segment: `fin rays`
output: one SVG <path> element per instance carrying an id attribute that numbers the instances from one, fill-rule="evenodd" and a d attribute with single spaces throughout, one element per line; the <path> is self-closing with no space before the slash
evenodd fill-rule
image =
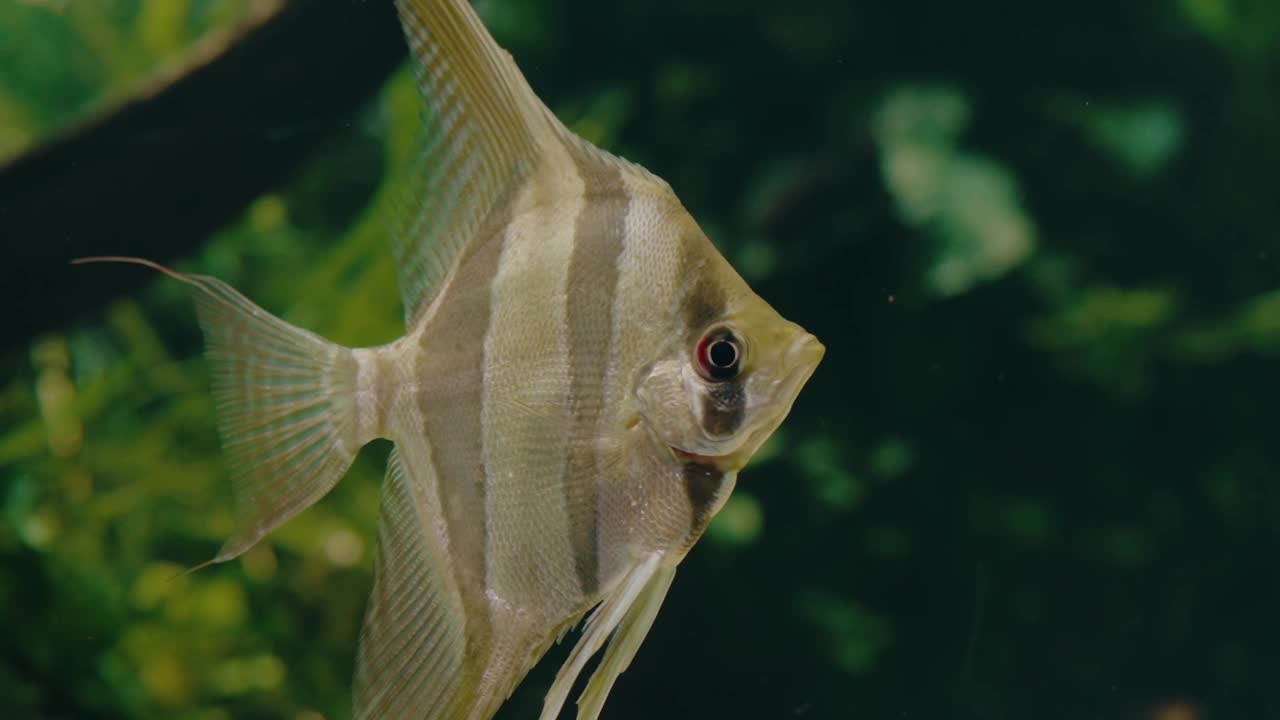
<path id="1" fill-rule="evenodd" d="M 424 128 L 401 200 L 401 219 L 394 233 L 394 246 L 407 322 L 414 326 L 437 294 L 445 278 L 469 246 L 486 239 L 476 237 L 484 220 L 520 185 L 539 159 L 539 139 L 547 130 L 547 114 L 507 54 L 496 45 L 467 3 L 430 0 L 396 0 L 420 91 L 425 103 Z"/>
<path id="2" fill-rule="evenodd" d="M 322 497 L 345 473 L 365 438 L 357 437 L 352 406 L 354 362 L 349 351 L 267 313 L 218 279 L 200 276 L 182 276 L 197 289 L 195 302 L 206 341 L 219 429 L 236 490 L 238 527 L 214 560 L 220 561 L 236 557 L 267 533 Z"/>
<path id="3" fill-rule="evenodd" d="M 651 624 L 674 576 L 675 568 L 664 565 L 660 554 L 652 553 L 641 559 L 608 594 L 588 619 L 578 642 L 560 670 L 546 696 L 540 720 L 556 720 L 577 678 L 592 656 L 602 648 L 617 628 L 620 634 L 612 642 L 623 644 L 616 652 L 612 643 L 603 662 L 596 672 L 583 696 L 587 708 L 593 708 L 597 715 L 614 680 L 627 666 Z M 595 718 L 580 708 L 579 719 Z"/>
<path id="4" fill-rule="evenodd" d="M 422 514 L 423 502 L 417 493 L 429 490 L 429 484 L 414 483 L 407 473 L 397 449 L 392 452 L 384 485 L 374 586 L 362 628 L 355 681 L 354 718 L 418 717 L 439 720 L 457 717 L 461 711 L 459 691 L 463 689 L 464 617 L 443 558 L 432 544 L 433 536 L 429 521 Z"/>
<path id="5" fill-rule="evenodd" d="M 236 502 L 236 530 L 210 563 L 234 559 L 268 533 L 325 495 L 346 472 L 359 448 L 369 440 L 356 425 L 354 404 L 355 361 L 351 351 L 270 314 L 215 277 L 180 274 L 151 261 L 125 257 L 82 258 L 75 263 L 112 262 L 143 265 L 191 286 L 205 342 L 218 427 L 232 479 Z"/>
<path id="6" fill-rule="evenodd" d="M 634 608 L 628 612 L 615 631 L 602 660 L 589 681 L 578 701 L 578 720 L 595 720 L 599 717 L 605 701 L 619 675 L 627 669 L 654 622 L 675 574 L 675 567 L 663 565 L 655 573 L 636 600 Z"/>

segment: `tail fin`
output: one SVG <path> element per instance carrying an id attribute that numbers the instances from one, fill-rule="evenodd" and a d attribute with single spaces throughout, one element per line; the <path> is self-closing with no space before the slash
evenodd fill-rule
<path id="1" fill-rule="evenodd" d="M 177 273 L 150 261 L 121 257 L 84 258 L 73 262 L 124 262 L 150 267 L 191 286 L 205 340 L 219 431 L 234 485 L 237 528 L 209 564 L 232 559 L 249 549 L 262 537 L 320 499 L 346 473 L 359 449 L 374 437 L 358 426 L 355 402 L 357 367 L 355 352 L 288 323 L 257 306 L 227 284 L 212 277 Z"/>

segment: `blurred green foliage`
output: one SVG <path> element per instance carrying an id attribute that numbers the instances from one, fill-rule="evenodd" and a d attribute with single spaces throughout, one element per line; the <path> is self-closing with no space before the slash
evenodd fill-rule
<path id="1" fill-rule="evenodd" d="M 1280 5 L 1269 0 L 1186 0 L 1176 3 L 695 2 L 676 4 L 488 0 L 481 11 L 550 105 L 577 131 L 668 178 L 701 223 L 764 297 L 826 341 L 829 355 L 782 431 L 762 451 L 701 546 L 687 560 L 652 635 L 611 699 L 608 717 L 1260 718 L 1277 716 L 1273 679 L 1280 666 L 1277 463 L 1275 370 L 1280 347 Z M 0 510 L 0 607 L 9 623 L 0 651 L 0 703 L 16 717 L 262 718 L 347 718 L 352 658 L 369 578 L 384 447 L 371 448 L 331 495 L 235 563 L 184 573 L 213 554 L 232 524 L 194 318 L 182 287 L 163 279 L 0 357 Z M 399 72 L 364 113 L 292 180 L 259 200 L 178 268 L 217 275 L 292 321 L 350 346 L 386 342 L 403 330 L 385 224 L 419 117 L 409 74 Z M 117 101 L 200 40 L 249 12 L 251 0 L 28 0 L 0 4 L 0 159 Z M 534 717 L 563 648 L 519 690 L 502 717 Z M 102 238 L 102 252 L 128 252 L 128 238 Z"/>
<path id="2" fill-rule="evenodd" d="M 198 40 L 240 21 L 258 0 L 97 0 L 88 3 L 71 0 L 13 0 L 0 5 L 0 30 L 6 40 L 0 46 L 0 162 L 31 146 L 43 135 L 66 126 L 129 93 L 143 77 L 163 73 L 166 64 L 180 59 Z"/>

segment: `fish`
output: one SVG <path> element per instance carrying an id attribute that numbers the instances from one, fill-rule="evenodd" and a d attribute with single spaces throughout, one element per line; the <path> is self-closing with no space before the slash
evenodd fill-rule
<path id="1" fill-rule="evenodd" d="M 190 286 L 205 343 L 218 429 L 235 496 L 235 529 L 210 563 L 234 559 L 333 489 L 364 444 L 384 438 L 393 444 L 381 493 L 373 585 L 361 627 L 352 695 L 356 719 L 482 720 L 493 716 L 540 657 L 581 622 L 582 631 L 545 697 L 541 720 L 557 718 L 590 658 L 604 654 L 577 701 L 577 718 L 593 720 L 651 629 L 679 565 L 731 494 L 739 471 L 781 423 L 825 353 L 820 341 L 759 298 L 709 240 L 665 180 L 576 136 L 545 106 L 466 0 L 395 0 L 423 104 L 422 139 L 391 234 L 407 328 L 404 336 L 382 346 L 349 349 L 280 319 L 215 277 L 179 273 L 138 257 L 83 258 L 148 265 Z"/>

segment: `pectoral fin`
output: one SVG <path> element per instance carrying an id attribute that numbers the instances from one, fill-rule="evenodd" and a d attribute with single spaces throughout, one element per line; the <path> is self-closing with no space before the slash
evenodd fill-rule
<path id="1" fill-rule="evenodd" d="M 593 720 L 598 717 L 604 702 L 617 677 L 627 668 L 651 626 L 675 574 L 675 566 L 663 563 L 661 555 L 654 553 L 645 557 L 630 570 L 590 616 L 581 637 L 558 674 L 546 697 L 540 720 L 556 720 L 578 676 L 589 660 L 605 643 L 612 633 L 613 638 L 600 665 L 593 675 L 579 701 L 578 720 Z"/>
<path id="2" fill-rule="evenodd" d="M 617 677 L 627 669 L 650 629 L 666 595 L 675 574 L 675 566 L 661 565 L 650 579 L 617 628 L 601 662 L 578 701 L 578 720 L 595 720 L 599 715 Z"/>

